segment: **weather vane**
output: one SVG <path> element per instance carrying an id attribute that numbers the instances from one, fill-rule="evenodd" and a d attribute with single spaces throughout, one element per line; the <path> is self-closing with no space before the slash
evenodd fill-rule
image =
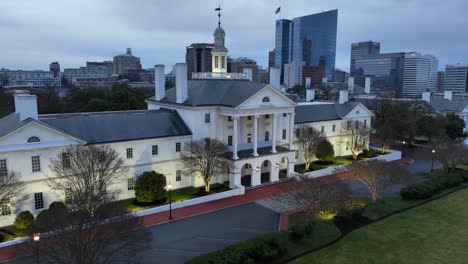
<path id="1" fill-rule="evenodd" d="M 219 28 L 221 24 L 220 20 L 221 14 L 221 10 L 222 10 L 220 6 L 220 4 L 216 9 L 215 7 L 215 11 L 219 12 L 218 13 L 218 18 L 219 20 L 218 23 Z"/>

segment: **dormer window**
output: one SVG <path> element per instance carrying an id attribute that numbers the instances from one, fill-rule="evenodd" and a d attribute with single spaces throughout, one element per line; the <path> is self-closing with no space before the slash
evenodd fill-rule
<path id="1" fill-rule="evenodd" d="M 263 103 L 267 103 L 271 101 L 270 100 L 269 97 L 264 97 L 262 100 Z"/>
<path id="2" fill-rule="evenodd" d="M 30 137 L 27 141 L 27 143 L 35 143 L 40 142 L 40 139 L 38 137 L 34 136 L 32 137 Z"/>

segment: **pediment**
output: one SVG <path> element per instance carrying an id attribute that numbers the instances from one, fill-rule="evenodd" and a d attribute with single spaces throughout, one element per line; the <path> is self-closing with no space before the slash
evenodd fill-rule
<path id="1" fill-rule="evenodd" d="M 250 97 L 238 106 L 236 109 L 246 109 L 263 108 L 286 107 L 295 107 L 296 103 L 270 85 L 268 85 Z"/>

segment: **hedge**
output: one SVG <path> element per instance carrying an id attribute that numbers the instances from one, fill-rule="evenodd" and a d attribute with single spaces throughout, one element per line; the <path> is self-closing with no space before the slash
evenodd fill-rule
<path id="1" fill-rule="evenodd" d="M 166 177 L 162 174 L 158 173 L 154 171 L 148 171 L 140 175 L 136 181 L 134 189 L 135 193 L 136 201 L 139 203 L 151 203 L 165 200 L 166 190 Z"/>
<path id="2" fill-rule="evenodd" d="M 412 200 L 425 199 L 429 198 L 443 190 L 448 188 L 452 188 L 457 186 L 464 182 L 464 181 L 468 181 L 468 176 L 466 171 L 462 170 L 463 171 L 456 171 L 452 173 L 436 175 L 432 179 L 425 181 L 421 183 L 410 185 L 408 187 L 401 189 L 400 194 L 403 200 Z"/>
<path id="3" fill-rule="evenodd" d="M 237 243 L 220 250 L 200 256 L 186 262 L 187 264 L 226 264 L 249 263 L 269 263 L 271 260 L 276 259 L 284 255 L 288 248 L 288 234 L 283 232 L 274 232 L 252 238 L 252 239 Z"/>
<path id="4" fill-rule="evenodd" d="M 33 214 L 29 211 L 21 211 L 16 217 L 14 221 L 14 226 L 19 230 L 25 230 L 34 222 L 34 218 Z"/>

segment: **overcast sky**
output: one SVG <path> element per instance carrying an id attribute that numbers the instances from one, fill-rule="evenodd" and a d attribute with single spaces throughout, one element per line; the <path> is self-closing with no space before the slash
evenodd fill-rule
<path id="1" fill-rule="evenodd" d="M 223 9 L 222 25 L 227 34 L 226 45 L 232 57 L 250 57 L 266 67 L 269 51 L 274 48 L 274 21 L 279 18 L 274 12 L 281 2 L 282 9 L 281 18 L 292 18 L 338 8 L 338 30 L 336 67 L 349 70 L 350 43 L 368 40 L 381 42 L 381 52 L 416 51 L 435 55 L 440 61 L 439 68 L 444 68 L 444 64 L 468 63 L 468 0 L 290 0 L 286 1 L 266 0 L 137 0 L 0 0 L 0 67 L 15 69 L 47 69 L 50 61 L 59 61 L 63 68 L 83 66 L 86 61 L 109 60 L 115 55 L 123 53 L 127 47 L 131 47 L 134 55 L 139 56 L 145 69 L 159 63 L 168 67 L 185 60 L 185 47 L 194 42 L 212 42 L 212 34 L 218 22 L 214 9 L 220 2 Z"/>

